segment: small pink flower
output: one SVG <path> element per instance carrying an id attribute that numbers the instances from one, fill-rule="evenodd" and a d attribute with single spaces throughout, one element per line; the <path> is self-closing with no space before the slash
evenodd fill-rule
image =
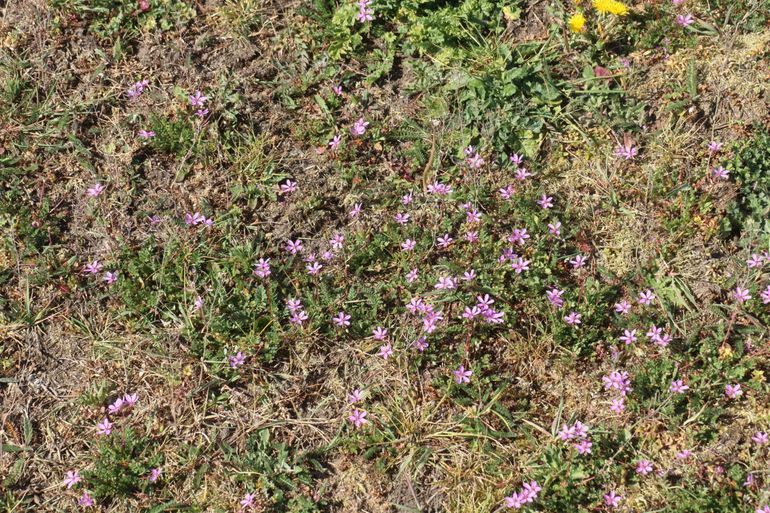
<path id="1" fill-rule="evenodd" d="M 90 197 L 94 197 L 94 198 L 99 196 L 103 193 L 106 188 L 106 186 L 99 183 L 96 183 L 91 187 L 87 189 L 87 195 Z"/>
<path id="2" fill-rule="evenodd" d="M 426 341 L 425 337 L 421 336 L 414 341 L 412 345 L 415 348 L 420 352 L 424 352 L 428 347 L 428 343 Z"/>
<path id="3" fill-rule="evenodd" d="M 245 355 L 239 350 L 235 355 L 231 355 L 228 357 L 228 361 L 231 368 L 236 368 L 242 366 L 245 362 Z"/>
<path id="4" fill-rule="evenodd" d="M 539 200 L 538 199 L 537 203 L 540 207 L 544 209 L 548 209 L 553 207 L 553 198 L 544 194 L 543 194 Z"/>
<path id="5" fill-rule="evenodd" d="M 365 121 L 363 117 L 360 117 L 354 124 L 350 131 L 353 136 L 360 136 L 364 135 L 369 125 L 369 123 Z"/>
<path id="6" fill-rule="evenodd" d="M 723 146 L 723 144 L 719 142 L 713 141 L 712 141 L 708 143 L 707 147 L 710 153 L 714 154 L 719 152 Z"/>
<path id="7" fill-rule="evenodd" d="M 117 281 L 118 277 L 118 271 L 109 271 L 104 273 L 103 280 L 107 285 L 111 285 L 115 283 Z"/>
<path id="8" fill-rule="evenodd" d="M 359 215 L 362 209 L 362 204 L 360 203 L 355 203 L 353 209 L 349 212 L 350 217 L 355 218 Z"/>
<path id="9" fill-rule="evenodd" d="M 331 151 L 332 151 L 336 150 L 339 146 L 341 142 L 341 136 L 337 133 L 328 144 L 329 147 Z"/>
<path id="10" fill-rule="evenodd" d="M 153 468 L 150 473 L 149 480 L 149 481 L 154 483 L 158 481 L 163 471 L 159 468 Z"/>
<path id="11" fill-rule="evenodd" d="M 101 435 L 110 435 L 113 427 L 113 423 L 108 420 L 110 419 L 104 418 L 101 422 L 97 424 L 97 433 Z"/>
<path id="12" fill-rule="evenodd" d="M 345 327 L 350 326 L 350 322 L 351 316 L 346 314 L 344 311 L 340 311 L 337 316 L 331 320 L 340 327 Z"/>
<path id="13" fill-rule="evenodd" d="M 604 495 L 603 498 L 606 506 L 613 508 L 617 508 L 619 506 L 622 496 L 618 494 L 613 490 L 608 493 Z"/>
<path id="14" fill-rule="evenodd" d="M 376 327 L 373 331 L 372 333 L 375 340 L 380 340 L 380 341 L 384 340 L 387 336 L 388 332 L 388 330 L 381 327 Z"/>
<path id="15" fill-rule="evenodd" d="M 639 298 L 638 300 L 640 304 L 647 305 L 651 304 L 651 303 L 656 297 L 650 289 L 648 289 L 640 293 Z"/>
<path id="16" fill-rule="evenodd" d="M 380 346 L 378 353 L 376 354 L 386 360 L 391 356 L 392 356 L 394 352 L 390 343 Z"/>
<path id="17" fill-rule="evenodd" d="M 78 504 L 82 507 L 91 507 L 95 504 L 93 500 L 88 493 L 84 491 L 80 498 L 78 500 Z"/>
<path id="18" fill-rule="evenodd" d="M 138 137 L 142 139 L 150 139 L 154 137 L 155 137 L 156 133 L 153 131 L 149 131 L 143 129 L 138 131 Z"/>
<path id="19" fill-rule="evenodd" d="M 464 366 L 460 365 L 457 369 L 452 371 L 452 373 L 457 384 L 468 383 L 470 382 L 470 378 L 473 373 L 474 372 L 470 370 L 466 370 Z"/>
<path id="20" fill-rule="evenodd" d="M 615 399 L 611 400 L 610 410 L 611 410 L 616 413 L 622 413 L 625 409 L 625 403 L 623 398 L 619 398 Z"/>
<path id="21" fill-rule="evenodd" d="M 624 314 L 622 315 L 628 314 L 631 308 L 631 304 L 624 300 L 622 300 L 614 305 L 615 311 L 617 313 Z"/>
<path id="22" fill-rule="evenodd" d="M 741 384 L 729 384 L 725 386 L 725 394 L 728 398 L 733 399 L 740 397 L 743 393 L 741 389 Z"/>
<path id="23" fill-rule="evenodd" d="M 64 484 L 66 485 L 67 489 L 71 489 L 74 485 L 81 481 L 81 477 L 78 471 L 74 470 L 75 471 L 68 471 L 65 479 Z"/>
<path id="24" fill-rule="evenodd" d="M 363 400 L 363 395 L 361 390 L 357 388 L 352 391 L 352 392 L 348 394 L 347 399 L 348 404 L 354 404 Z"/>
<path id="25" fill-rule="evenodd" d="M 741 287 L 737 287 L 732 295 L 733 299 L 738 303 L 741 304 L 751 299 L 752 297 L 749 292 L 749 290 Z"/>
<path id="26" fill-rule="evenodd" d="M 348 418 L 348 420 L 357 428 L 359 428 L 365 424 L 369 422 L 366 418 L 368 412 L 364 410 L 361 410 L 355 407 Z"/>
<path id="27" fill-rule="evenodd" d="M 648 460 L 640 460 L 637 464 L 635 471 L 638 474 L 642 475 L 646 475 L 653 471 L 653 467 L 652 463 Z"/>
<path id="28" fill-rule="evenodd" d="M 580 324 L 581 324 L 581 314 L 578 313 L 574 311 L 571 311 L 568 315 L 564 317 L 565 322 L 569 325 L 572 326 L 576 326 Z"/>
<path id="29" fill-rule="evenodd" d="M 758 431 L 752 437 L 752 441 L 758 445 L 764 445 L 768 443 L 768 435 L 766 432 Z"/>
<path id="30" fill-rule="evenodd" d="M 684 384 L 682 380 L 676 380 L 672 382 L 669 390 L 673 393 L 677 393 L 682 394 L 686 392 L 689 388 L 688 386 Z"/>
<path id="31" fill-rule="evenodd" d="M 676 23 L 683 27 L 686 27 L 690 25 L 695 21 L 691 14 L 687 13 L 689 14 L 682 15 L 682 14 L 676 16 Z"/>
<path id="32" fill-rule="evenodd" d="M 712 174 L 714 178 L 721 179 L 725 180 L 729 178 L 730 171 L 721 166 L 718 166 L 712 170 Z"/>

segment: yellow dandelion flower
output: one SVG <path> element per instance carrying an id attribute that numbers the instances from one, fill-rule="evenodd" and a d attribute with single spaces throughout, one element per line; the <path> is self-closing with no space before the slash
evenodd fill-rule
<path id="1" fill-rule="evenodd" d="M 593 0 L 592 5 L 593 3 L 594 8 L 603 13 L 608 13 L 616 15 L 624 15 L 628 13 L 628 9 L 626 5 L 621 2 L 617 0 Z"/>
<path id="2" fill-rule="evenodd" d="M 581 13 L 576 13 L 570 17 L 568 23 L 571 30 L 576 33 L 583 31 L 586 21 L 585 16 Z"/>

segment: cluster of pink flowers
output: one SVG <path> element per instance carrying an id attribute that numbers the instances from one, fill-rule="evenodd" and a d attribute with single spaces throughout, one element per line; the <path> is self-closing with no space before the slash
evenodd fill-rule
<path id="1" fill-rule="evenodd" d="M 138 400 L 138 394 L 128 394 L 128 393 L 116 399 L 113 403 L 108 406 L 109 415 L 116 415 L 122 411 L 130 409 L 135 405 Z M 111 434 L 114 426 L 109 417 L 106 417 L 97 424 L 97 433 L 101 435 L 106 436 Z"/>
<path id="2" fill-rule="evenodd" d="M 370 7 L 371 3 L 371 0 L 358 0 L 359 11 L 357 15 L 358 22 L 364 23 L 369 21 L 374 20 L 373 11 Z"/>
<path id="3" fill-rule="evenodd" d="M 528 483 L 524 483 L 519 492 L 515 492 L 504 498 L 505 507 L 519 509 L 525 505 L 534 502 L 537 498 L 539 493 L 542 489 L 536 481 L 531 481 Z"/>
<path id="4" fill-rule="evenodd" d="M 348 421 L 352 423 L 356 428 L 360 428 L 369 422 L 367 418 L 368 412 L 355 406 L 348 417 Z M 363 393 L 359 388 L 355 388 L 352 392 L 348 394 L 347 401 L 349 405 L 353 405 L 359 403 L 363 400 Z"/>
<path id="5" fill-rule="evenodd" d="M 196 226 L 201 225 L 209 227 L 213 226 L 214 223 L 213 218 L 207 218 L 199 212 L 189 213 L 189 212 L 185 214 L 184 221 L 186 225 L 191 226 Z"/>
<path id="6" fill-rule="evenodd" d="M 571 425 L 564 424 L 558 434 L 557 437 L 564 442 L 569 442 L 577 451 L 579 455 L 591 454 L 592 443 L 588 434 L 588 427 L 579 421 L 577 421 Z"/>

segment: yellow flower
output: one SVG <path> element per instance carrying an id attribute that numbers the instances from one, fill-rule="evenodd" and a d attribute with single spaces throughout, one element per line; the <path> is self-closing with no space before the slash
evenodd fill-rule
<path id="1" fill-rule="evenodd" d="M 582 13 L 576 13 L 570 17 L 568 24 L 571 30 L 576 33 L 583 31 L 585 25 L 586 19 Z"/>
<path id="2" fill-rule="evenodd" d="M 628 13 L 628 9 L 626 5 L 621 2 L 617 0 L 593 0 L 593 4 L 594 8 L 603 13 L 608 13 L 616 15 L 624 15 Z"/>

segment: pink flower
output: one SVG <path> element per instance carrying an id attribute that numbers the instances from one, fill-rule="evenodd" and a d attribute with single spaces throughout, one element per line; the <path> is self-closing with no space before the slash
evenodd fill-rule
<path id="1" fill-rule="evenodd" d="M 96 183 L 91 187 L 87 189 L 87 195 L 90 197 L 94 197 L 94 198 L 99 196 L 103 193 L 106 188 L 107 187 L 99 183 Z"/>
<path id="2" fill-rule="evenodd" d="M 244 509 L 248 509 L 253 507 L 254 505 L 254 500 L 257 494 L 253 493 L 247 493 L 244 497 L 239 503 Z"/>
<path id="3" fill-rule="evenodd" d="M 514 172 L 514 177 L 518 180 L 523 182 L 524 181 L 529 177 L 533 175 L 524 167 L 517 169 L 515 173 Z"/>
<path id="4" fill-rule="evenodd" d="M 630 385 L 630 379 L 628 373 L 625 371 L 613 371 L 608 375 L 603 377 L 602 380 L 604 384 L 605 390 L 617 390 L 621 395 L 626 396 L 632 389 Z"/>
<path id="5" fill-rule="evenodd" d="M 592 442 L 589 440 L 583 440 L 578 443 L 573 445 L 577 451 L 581 455 L 591 454 Z"/>
<path id="6" fill-rule="evenodd" d="M 151 470 L 149 478 L 148 476 L 149 481 L 154 483 L 157 482 L 160 477 L 163 471 L 159 468 L 154 468 L 152 469 Z"/>
<path id="7" fill-rule="evenodd" d="M 417 280 L 418 276 L 418 272 L 417 269 L 412 269 L 407 274 L 406 279 L 408 283 L 412 283 Z"/>
<path id="8" fill-rule="evenodd" d="M 747 264 L 748 268 L 759 268 L 763 266 L 765 262 L 765 256 L 757 254 L 752 254 L 750 258 L 747 260 Z"/>
<path id="9" fill-rule="evenodd" d="M 286 195 L 295 192 L 297 189 L 297 182 L 290 179 L 287 179 L 286 183 L 280 185 L 279 190 L 280 193 Z"/>
<path id="10" fill-rule="evenodd" d="M 729 177 L 730 171 L 721 166 L 718 166 L 712 170 L 712 174 L 715 178 L 722 179 L 728 179 Z"/>
<path id="11" fill-rule="evenodd" d="M 291 254 L 291 255 L 295 255 L 303 251 L 303 246 L 302 241 L 298 239 L 298 240 L 294 241 L 290 240 L 287 240 L 285 248 L 287 252 Z"/>
<path id="12" fill-rule="evenodd" d="M 752 437 L 752 441 L 758 445 L 764 445 L 768 443 L 768 435 L 766 432 L 758 431 Z"/>
<path id="13" fill-rule="evenodd" d="M 361 410 L 355 407 L 348 418 L 349 421 L 354 424 L 355 427 L 358 428 L 369 422 L 366 418 L 368 412 L 364 410 Z"/>
<path id="14" fill-rule="evenodd" d="M 622 413 L 625 409 L 625 405 L 624 398 L 620 397 L 622 398 L 612 399 L 611 401 L 610 410 L 616 413 Z"/>
<path id="15" fill-rule="evenodd" d="M 685 449 L 681 451 L 679 451 L 676 455 L 677 459 L 688 459 L 692 454 L 691 450 Z"/>
<path id="16" fill-rule="evenodd" d="M 468 383 L 470 382 L 470 378 L 473 373 L 474 372 L 470 370 L 466 370 L 464 366 L 460 365 L 456 370 L 452 371 L 452 373 L 457 384 Z"/>
<path id="17" fill-rule="evenodd" d="M 343 90 L 342 85 L 335 85 L 337 86 L 332 86 L 332 91 L 338 96 L 342 96 L 342 94 Z"/>
<path id="18" fill-rule="evenodd" d="M 362 209 L 362 204 L 360 203 L 355 203 L 353 209 L 349 212 L 350 217 L 355 218 L 359 215 Z"/>
<path id="19" fill-rule="evenodd" d="M 124 405 L 123 399 L 121 398 L 117 398 L 110 406 L 109 404 L 108 410 L 110 414 L 116 414 L 120 412 Z"/>
<path id="20" fill-rule="evenodd" d="M 763 304 L 770 304 L 770 284 L 766 289 L 761 292 L 760 296 L 762 300 Z"/>
<path id="21" fill-rule="evenodd" d="M 723 146 L 723 144 L 719 142 L 713 141 L 712 141 L 708 143 L 707 147 L 710 153 L 714 154 L 719 152 Z"/>
<path id="22" fill-rule="evenodd" d="M 639 298 L 638 300 L 640 304 L 647 305 L 651 304 L 651 303 L 656 297 L 650 289 L 648 289 L 640 293 Z"/>
<path id="23" fill-rule="evenodd" d="M 617 493 L 613 490 L 603 496 L 605 505 L 609 507 L 614 508 L 618 507 L 622 498 L 622 496 L 615 494 Z"/>
<path id="24" fill-rule="evenodd" d="M 742 288 L 740 286 L 735 289 L 732 295 L 733 299 L 738 303 L 741 304 L 747 301 L 753 297 L 750 294 L 748 289 Z"/>
<path id="25" fill-rule="evenodd" d="M 313 262 L 313 263 L 306 266 L 306 271 L 307 269 L 308 274 L 315 276 L 319 274 L 323 266 L 319 263 L 317 262 Z"/>
<path id="26" fill-rule="evenodd" d="M 770 505 L 766 505 L 757 509 L 756 509 L 755 513 L 770 513 Z"/>
<path id="27" fill-rule="evenodd" d="M 267 259 L 260 258 L 258 262 L 255 265 L 253 273 L 257 276 L 261 278 L 265 278 L 271 275 L 270 260 L 269 258 Z"/>
<path id="28" fill-rule="evenodd" d="M 101 435 L 110 435 L 113 427 L 113 423 L 108 420 L 110 419 L 104 418 L 101 422 L 97 424 L 97 433 Z"/>
<path id="29" fill-rule="evenodd" d="M 398 223 L 403 225 L 408 223 L 411 216 L 407 213 L 399 213 L 394 216 L 394 220 Z"/>
<path id="30" fill-rule="evenodd" d="M 350 404 L 354 404 L 363 400 L 363 397 L 362 392 L 360 389 L 356 388 L 347 396 L 347 402 Z"/>
<path id="31" fill-rule="evenodd" d="M 380 346 L 379 351 L 377 354 L 379 356 L 386 360 L 391 356 L 392 356 L 394 352 L 390 343 Z"/>
<path id="32" fill-rule="evenodd" d="M 103 269 L 103 265 L 97 260 L 94 261 L 86 265 L 83 270 L 83 274 L 97 274 Z"/>
<path id="33" fill-rule="evenodd" d="M 204 96 L 199 90 L 195 90 L 194 94 L 188 96 L 189 103 L 193 107 L 203 107 L 208 99 L 208 97 Z"/>
<path id="34" fill-rule="evenodd" d="M 524 271 L 529 270 L 530 261 L 525 259 L 519 256 L 511 265 L 516 274 L 520 274 Z"/>
<path id="35" fill-rule="evenodd" d="M 549 223 L 548 226 L 549 231 L 552 235 L 559 236 L 561 235 L 560 229 L 561 227 L 561 222 L 557 221 L 554 223 Z"/>
<path id="36" fill-rule="evenodd" d="M 673 393 L 685 393 L 689 388 L 688 386 L 684 384 L 682 380 L 674 380 L 671 384 L 671 385 L 669 390 Z"/>
<path id="37" fill-rule="evenodd" d="M 149 80 L 142 80 L 134 84 L 126 91 L 126 95 L 132 100 L 134 100 L 140 96 L 144 91 L 149 84 Z"/>
<path id="38" fill-rule="evenodd" d="M 573 269 L 578 269 L 584 267 L 585 264 L 588 258 L 582 255 L 578 254 L 572 259 L 568 261 L 572 265 Z"/>
<path id="39" fill-rule="evenodd" d="M 438 281 L 433 288 L 443 290 L 447 290 L 456 289 L 457 285 L 456 279 L 450 276 L 448 277 L 440 277 Z"/>
<path id="40" fill-rule="evenodd" d="M 553 198 L 544 194 L 543 194 L 539 200 L 538 199 L 537 203 L 540 207 L 544 209 L 548 209 L 553 207 Z"/>
<path id="41" fill-rule="evenodd" d="M 339 146 L 341 142 L 341 136 L 337 133 L 328 144 L 329 147 L 331 151 L 332 151 L 336 150 Z"/>
<path id="42" fill-rule="evenodd" d="M 81 481 L 81 477 L 78 471 L 74 470 L 75 471 L 68 471 L 65 478 L 64 483 L 66 485 L 67 489 L 71 489 L 74 485 Z"/>
<path id="43" fill-rule="evenodd" d="M 728 398 L 733 399 L 740 397 L 743 393 L 741 389 L 741 384 L 728 384 L 725 388 L 725 394 Z"/>
<path id="44" fill-rule="evenodd" d="M 676 23 L 683 27 L 686 27 L 690 25 L 695 21 L 691 14 L 689 14 L 681 15 L 681 14 L 676 16 Z"/>
<path id="45" fill-rule="evenodd" d="M 239 367 L 245 363 L 245 355 L 239 350 L 235 355 L 231 355 L 228 357 L 228 361 L 231 368 L 235 368 Z"/>
<path id="46" fill-rule="evenodd" d="M 546 291 L 546 295 L 549 302 L 554 306 L 558 308 L 562 307 L 564 303 L 562 296 L 565 292 L 564 290 L 560 290 L 556 288 L 553 288 Z"/>
<path id="47" fill-rule="evenodd" d="M 642 475 L 646 475 L 653 471 L 653 467 L 652 463 L 648 460 L 639 460 L 637 464 L 635 471 L 638 474 Z"/>
<path id="48" fill-rule="evenodd" d="M 500 195 L 503 200 L 510 200 L 516 192 L 514 186 L 512 185 L 507 185 L 507 186 L 498 190 L 499 195 Z"/>
<path id="49" fill-rule="evenodd" d="M 86 491 L 84 491 L 80 498 L 78 500 L 78 504 L 82 507 L 90 507 L 94 505 L 94 501 Z"/>
<path id="50" fill-rule="evenodd" d="M 447 232 L 443 236 L 439 236 L 437 239 L 437 245 L 441 248 L 445 248 L 449 247 L 454 240 Z"/>
<path id="51" fill-rule="evenodd" d="M 353 136 L 360 136 L 364 135 L 369 125 L 369 123 L 365 121 L 363 117 L 360 117 L 354 124 L 350 131 Z"/>
<path id="52" fill-rule="evenodd" d="M 118 277 L 118 271 L 109 271 L 104 273 L 103 280 L 107 285 L 111 285 L 115 283 L 117 281 Z"/>
<path id="53" fill-rule="evenodd" d="M 373 338 L 376 340 L 383 340 L 387 337 L 388 331 L 388 330 L 381 327 L 376 327 L 373 331 Z"/>
<path id="54" fill-rule="evenodd" d="M 576 326 L 580 324 L 581 324 L 581 314 L 578 313 L 574 311 L 571 311 L 568 315 L 564 317 L 565 322 L 569 325 L 572 326 Z"/>
<path id="55" fill-rule="evenodd" d="M 518 168 L 520 167 L 524 160 L 524 156 L 523 156 L 519 154 L 515 153 L 509 156 L 510 163 L 511 161 Z"/>
<path id="56" fill-rule="evenodd" d="M 627 345 L 629 345 L 637 340 L 636 334 L 636 330 L 624 330 L 624 335 L 620 337 L 619 336 L 619 340 L 623 342 Z"/>
<path id="57" fill-rule="evenodd" d="M 156 133 L 153 131 L 149 131 L 143 129 L 138 131 L 138 137 L 142 139 L 150 139 L 154 137 L 155 137 Z"/>
<path id="58" fill-rule="evenodd" d="M 337 316 L 332 319 L 332 320 L 337 326 L 344 327 L 350 326 L 350 322 L 351 316 L 344 313 L 344 311 L 340 311 Z"/>
<path id="59" fill-rule="evenodd" d="M 425 337 L 421 336 L 414 341 L 412 345 L 415 348 L 420 352 L 424 352 L 428 347 L 428 343 L 426 341 Z"/>
<path id="60" fill-rule="evenodd" d="M 630 143 L 623 145 L 618 145 L 615 150 L 615 155 L 620 158 L 627 160 L 633 160 L 638 154 L 638 148 L 634 145 Z"/>
<path id="61" fill-rule="evenodd" d="M 631 304 L 624 300 L 622 300 L 614 305 L 615 311 L 616 313 L 625 314 L 629 313 L 629 312 L 631 308 Z"/>

